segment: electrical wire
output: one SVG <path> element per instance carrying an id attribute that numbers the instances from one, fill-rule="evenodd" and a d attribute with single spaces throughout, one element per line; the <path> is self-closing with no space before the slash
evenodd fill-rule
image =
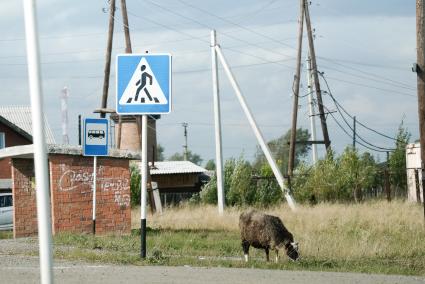
<path id="1" fill-rule="evenodd" d="M 341 108 L 350 118 L 354 119 L 354 116 L 349 113 L 348 112 L 335 98 L 330 90 L 330 88 L 325 76 L 324 75 L 323 73 L 319 72 L 318 72 L 325 82 L 325 83 L 327 87 L 329 96 L 330 96 L 337 108 Z M 397 139 L 393 137 L 387 135 L 369 127 L 356 119 L 356 123 L 373 132 L 383 137 L 393 140 L 397 142 L 404 142 Z"/>
<path id="2" fill-rule="evenodd" d="M 221 20 L 232 25 L 261 37 L 266 38 L 277 43 L 285 46 L 295 50 L 296 48 L 284 42 L 268 36 L 262 33 L 260 33 L 250 28 L 241 25 L 226 18 L 222 17 L 210 12 L 210 11 L 206 10 L 194 5 L 190 4 L 185 1 L 181 0 L 178 0 L 179 2 L 188 7 L 190 7 L 211 16 Z M 147 0 L 150 2 L 152 1 Z"/>

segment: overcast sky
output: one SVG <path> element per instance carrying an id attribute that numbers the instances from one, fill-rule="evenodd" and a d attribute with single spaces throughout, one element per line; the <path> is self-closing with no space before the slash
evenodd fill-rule
<path id="1" fill-rule="evenodd" d="M 205 162 L 214 158 L 214 136 L 210 48 L 209 44 L 210 30 L 216 28 L 218 40 L 266 140 L 277 138 L 289 129 L 291 123 L 292 85 L 295 71 L 298 1 L 292 0 L 197 1 L 193 0 L 127 0 L 133 52 L 171 53 L 173 57 L 173 111 L 158 121 L 158 141 L 165 149 L 166 157 L 183 150 L 184 140 L 182 122 L 188 122 L 188 142 L 190 150 L 201 155 Z M 319 71 L 324 72 L 333 95 L 347 111 L 365 125 L 393 137 L 403 119 L 415 141 L 418 137 L 418 123 L 416 89 L 416 75 L 410 69 L 416 58 L 415 1 L 398 0 L 378 1 L 356 0 L 313 0 L 310 6 Z M 61 142 L 60 92 L 65 85 L 70 91 L 69 103 L 70 137 L 72 144 L 77 144 L 77 114 L 87 117 L 97 117 L 92 112 L 101 102 L 108 23 L 108 1 L 90 1 L 38 0 L 38 7 L 44 101 L 45 110 L 57 142 Z M 29 105 L 22 0 L 0 0 L 0 87 L 1 105 Z M 225 158 L 243 156 L 251 160 L 255 152 L 257 143 L 224 73 L 221 69 L 219 75 L 223 127 L 223 149 Z M 353 140 L 337 126 L 332 117 L 328 116 L 329 133 L 333 148 L 339 153 Z M 120 5 L 117 0 L 113 58 L 125 50 Z M 382 147 L 393 147 L 393 141 L 358 127 L 359 133 L 367 142 Z M 298 126 L 309 128 L 307 97 L 300 98 Z M 111 72 L 108 107 L 115 108 L 115 71 Z M 307 94 L 305 63 L 303 67 L 301 95 Z M 324 95 L 325 108 L 337 110 L 328 95 Z M 347 130 L 351 131 L 336 112 L 335 117 Z M 307 38 L 303 39 L 304 60 L 307 54 Z M 317 139 L 322 139 L 320 126 L 317 120 Z M 321 81 L 323 90 L 327 89 L 325 83 Z"/>

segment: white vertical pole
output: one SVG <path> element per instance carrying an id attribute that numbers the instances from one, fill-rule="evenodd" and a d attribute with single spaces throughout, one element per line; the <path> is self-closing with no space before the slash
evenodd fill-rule
<path id="1" fill-rule="evenodd" d="M 93 171 L 93 210 L 92 214 L 93 226 L 93 234 L 95 234 L 96 230 L 96 190 L 97 172 L 97 156 L 94 156 Z"/>
<path id="2" fill-rule="evenodd" d="M 49 186 L 46 143 L 44 133 L 43 104 L 40 69 L 38 36 L 36 15 L 35 8 L 35 0 L 23 0 L 24 11 L 27 55 L 28 65 L 29 85 L 31 102 L 33 129 L 34 157 L 36 184 L 37 218 L 38 222 L 39 250 L 40 264 L 40 271 L 41 283 L 45 284 L 49 283 L 53 283 L 53 276 L 52 265 L 53 261 L 52 252 L 52 240 L 51 213 L 49 194 Z"/>
<path id="3" fill-rule="evenodd" d="M 147 115 L 142 115 L 142 146 L 141 175 L 141 258 L 146 258 L 146 212 L 147 190 L 147 123 L 148 123 L 147 119 Z"/>
<path id="4" fill-rule="evenodd" d="M 61 102 L 62 122 L 62 143 L 66 145 L 69 144 L 68 127 L 68 109 L 67 100 L 69 95 L 68 92 L 68 88 L 66 87 L 64 87 L 62 91 L 61 98 Z"/>
<path id="5" fill-rule="evenodd" d="M 315 116 L 315 112 L 313 100 L 313 83 L 312 68 L 310 55 L 309 52 L 306 60 L 307 62 L 307 75 L 308 91 L 309 113 L 310 118 L 311 134 L 311 139 L 312 141 L 316 141 L 316 131 Z M 312 146 L 312 152 L 313 164 L 317 164 L 316 163 L 318 159 L 317 149 L 317 145 L 313 143 Z"/>
<path id="6" fill-rule="evenodd" d="M 212 66 L 213 95 L 214 101 L 214 111 L 215 133 L 216 160 L 216 166 L 217 188 L 218 210 L 220 215 L 223 214 L 225 204 L 224 199 L 224 186 L 222 158 L 222 149 L 221 126 L 220 101 L 219 94 L 218 72 L 217 67 L 217 57 L 215 48 L 216 44 L 216 31 L 212 29 L 211 34 L 211 44 Z"/>
<path id="7" fill-rule="evenodd" d="M 226 73 L 235 92 L 245 114 L 253 130 L 259 144 L 265 154 L 266 158 L 270 165 L 277 180 L 279 185 L 284 193 L 289 206 L 293 210 L 295 210 L 295 203 L 288 190 L 284 184 L 284 180 L 282 175 L 279 170 L 277 165 L 272 156 L 270 150 L 268 146 L 265 142 L 263 137 L 248 106 L 232 73 L 223 55 L 219 46 L 217 45 L 215 48 Z"/>

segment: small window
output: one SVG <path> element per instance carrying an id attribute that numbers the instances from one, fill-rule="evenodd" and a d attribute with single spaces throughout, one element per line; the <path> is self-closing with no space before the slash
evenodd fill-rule
<path id="1" fill-rule="evenodd" d="M 0 149 L 2 149 L 6 147 L 5 144 L 5 134 L 4 132 L 0 132 Z"/>
<path id="2" fill-rule="evenodd" d="M 5 203 L 6 207 L 14 206 L 13 205 L 13 200 L 11 195 L 7 196 L 6 195 L 6 199 Z"/>
<path id="3" fill-rule="evenodd" d="M 13 206 L 13 202 L 12 197 L 11 195 L 8 195 L 4 196 L 0 196 L 0 207 L 8 207 Z"/>

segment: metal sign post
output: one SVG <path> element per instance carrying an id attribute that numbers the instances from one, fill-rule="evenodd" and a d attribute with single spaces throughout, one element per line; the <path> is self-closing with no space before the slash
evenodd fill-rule
<path id="1" fill-rule="evenodd" d="M 141 173 L 141 258 L 146 258 L 146 218 L 147 184 L 147 168 L 148 164 L 147 159 L 147 115 L 142 115 L 142 150 Z"/>
<path id="2" fill-rule="evenodd" d="M 28 63 L 29 87 L 30 91 L 33 128 L 34 157 L 36 184 L 36 194 L 37 212 L 39 245 L 40 269 L 41 284 L 53 283 L 53 273 L 52 268 L 53 264 L 52 249 L 52 241 L 51 210 L 49 194 L 49 184 L 47 162 L 47 154 L 46 143 L 44 133 L 43 110 L 43 103 L 41 83 L 38 38 L 37 24 L 34 0 L 23 0 L 26 38 L 27 57 Z"/>
<path id="3" fill-rule="evenodd" d="M 147 171 L 148 167 L 147 154 L 147 115 L 152 114 L 165 114 L 171 111 L 171 54 L 123 54 L 117 55 L 116 64 L 116 85 L 117 91 L 116 106 L 116 110 L 119 115 L 142 115 L 142 129 L 141 133 L 142 137 L 141 183 L 141 258 L 146 259 L 146 227 Z"/>
<path id="4" fill-rule="evenodd" d="M 86 156 L 93 156 L 93 195 L 92 202 L 93 200 L 92 211 L 92 231 L 94 235 L 96 232 L 96 199 L 97 167 L 97 156 L 107 156 L 109 147 L 108 148 L 109 134 L 109 124 L 107 119 L 103 118 L 86 118 L 84 121 L 84 132 L 83 155 Z"/>
<path id="5" fill-rule="evenodd" d="M 92 231 L 94 235 L 96 232 L 96 190 L 97 172 L 97 156 L 94 156 L 93 165 L 93 193 L 92 208 L 93 206 L 92 213 Z"/>

